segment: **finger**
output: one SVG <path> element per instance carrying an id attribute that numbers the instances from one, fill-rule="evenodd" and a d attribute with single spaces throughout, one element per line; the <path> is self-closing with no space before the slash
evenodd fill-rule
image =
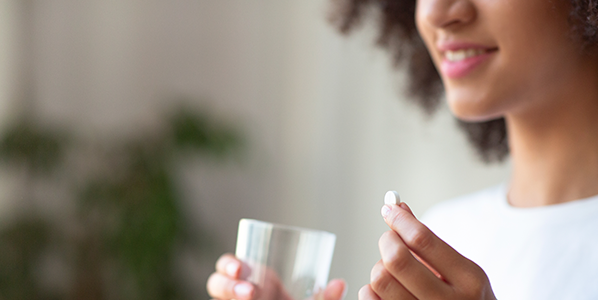
<path id="1" fill-rule="evenodd" d="M 250 300 L 252 299 L 255 292 L 255 287 L 250 283 L 233 279 L 230 278 L 223 274 L 217 273 L 213 273 L 209 278 L 207 284 L 207 289 L 210 296 L 215 298 L 222 299 L 227 299 Z"/>
<path id="2" fill-rule="evenodd" d="M 365 285 L 359 290 L 358 295 L 358 299 L 361 300 L 382 300 L 373 290 L 370 285 Z"/>
<path id="3" fill-rule="evenodd" d="M 382 235 L 379 241 L 379 246 L 383 264 L 385 269 L 412 294 L 417 298 L 424 299 L 433 299 L 448 292 L 448 285 L 442 281 L 412 255 L 409 249 L 396 232 L 389 230 Z M 373 289 L 383 298 L 385 297 L 379 293 L 377 289 Z"/>
<path id="4" fill-rule="evenodd" d="M 256 291 L 253 297 L 257 299 L 278 300 L 294 300 L 288 293 L 284 285 L 280 280 L 279 275 L 273 270 L 263 266 L 263 270 L 257 272 L 265 274 L 262 281 L 260 285 L 256 287 Z"/>
<path id="5" fill-rule="evenodd" d="M 399 207 L 405 210 L 410 213 L 413 217 L 417 218 L 410 208 L 405 202 L 402 202 L 398 204 Z"/>
<path id="6" fill-rule="evenodd" d="M 228 253 L 221 256 L 216 263 L 216 271 L 221 274 L 224 274 L 233 279 L 238 279 L 240 275 L 241 267 L 241 262 L 233 255 Z"/>
<path id="7" fill-rule="evenodd" d="M 347 285 L 345 281 L 340 279 L 334 279 L 336 280 L 331 280 L 327 286 L 324 292 L 323 297 L 324 300 L 339 300 L 344 299 L 347 289 Z"/>
<path id="8" fill-rule="evenodd" d="M 387 300 L 393 300 L 397 299 L 404 300 L 416 300 L 416 298 L 400 283 L 388 272 L 383 264 L 382 259 L 372 268 L 371 275 L 371 281 L 370 286 L 373 291 L 381 298 Z"/>
<path id="9" fill-rule="evenodd" d="M 459 282 L 459 274 L 466 274 L 471 271 L 477 266 L 472 262 L 461 255 L 451 247 L 439 238 L 423 224 L 417 220 L 410 211 L 397 205 L 385 205 L 382 210 L 385 221 L 391 229 L 397 233 L 411 251 L 428 264 L 441 275 L 443 279 L 450 283 Z M 405 207 L 407 205 L 401 202 L 401 206 Z"/>

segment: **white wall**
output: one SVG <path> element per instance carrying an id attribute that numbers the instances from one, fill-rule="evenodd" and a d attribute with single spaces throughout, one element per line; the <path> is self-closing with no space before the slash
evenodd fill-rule
<path id="1" fill-rule="evenodd" d="M 50 119 L 76 123 L 81 133 L 91 135 L 123 134 L 152 123 L 173 94 L 197 96 L 197 105 L 210 107 L 224 118 L 241 125 L 249 141 L 246 160 L 221 166 L 199 162 L 184 170 L 184 180 L 188 195 L 194 199 L 187 205 L 192 217 L 218 234 L 221 246 L 233 252 L 238 218 L 248 217 L 333 231 L 339 236 L 331 276 L 347 278 L 350 288 L 347 299 L 355 299 L 358 288 L 369 281 L 369 269 L 379 258 L 376 241 L 385 228 L 379 213 L 385 190 L 397 189 L 418 215 L 438 201 L 500 182 L 507 177 L 508 166 L 486 167 L 478 162 L 445 108 L 430 122 L 414 107 L 399 98 L 402 75 L 391 71 L 386 54 L 374 47 L 371 27 L 348 38 L 340 37 L 326 22 L 326 0 L 277 1 L 207 0 L 54 0 L 35 1 L 31 13 L 33 28 L 32 55 L 37 112 Z M 12 80 L 7 62 L 11 54 L 9 41 L 0 45 L 0 107 Z M 10 26 L 2 26 L 11 19 L 0 18 L 0 41 L 7 41 Z M 0 2 L 0 14 L 5 17 L 18 0 Z M 210 272 L 211 266 L 196 272 L 197 277 Z"/>

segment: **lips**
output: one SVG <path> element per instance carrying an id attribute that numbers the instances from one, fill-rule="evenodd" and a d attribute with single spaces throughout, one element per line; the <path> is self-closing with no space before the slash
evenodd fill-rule
<path id="1" fill-rule="evenodd" d="M 442 61 L 440 65 L 440 70 L 443 75 L 450 78 L 459 78 L 467 76 L 469 74 L 482 64 L 493 57 L 499 48 L 469 43 L 459 43 L 453 42 L 440 44 L 438 48 L 441 52 L 442 56 Z"/>

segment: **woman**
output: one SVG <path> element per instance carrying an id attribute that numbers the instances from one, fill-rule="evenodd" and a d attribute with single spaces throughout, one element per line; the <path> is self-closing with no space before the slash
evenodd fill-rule
<path id="1" fill-rule="evenodd" d="M 336 21 L 341 31 L 348 32 L 371 7 L 380 12 L 380 44 L 392 52 L 398 62 L 407 62 L 413 97 L 430 113 L 437 104 L 441 80 L 449 107 L 485 160 L 500 160 L 510 152 L 513 167 L 512 174 L 507 184 L 447 202 L 431 210 L 424 218 L 425 226 L 413 216 L 406 204 L 384 206 L 381 213 L 391 229 L 380 238 L 379 246 L 382 259 L 372 268 L 371 283 L 359 290 L 360 299 L 598 299 L 598 184 L 598 21 L 598 3 L 588 0 L 379 0 L 347 0 L 340 4 Z M 207 284 L 212 297 L 222 299 L 250 299 L 255 292 L 253 287 L 236 279 L 239 264 L 231 255 L 225 255 L 218 261 L 217 270 Z M 326 299 L 341 299 L 344 282 L 333 279 L 326 290 Z"/>

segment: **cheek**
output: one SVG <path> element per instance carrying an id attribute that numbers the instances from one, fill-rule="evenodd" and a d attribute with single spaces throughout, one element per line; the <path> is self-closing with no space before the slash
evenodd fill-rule
<path id="1" fill-rule="evenodd" d="M 495 13 L 480 16 L 484 23 L 487 33 L 497 41 L 500 50 L 497 56 L 485 69 L 467 83 L 444 81 L 448 104 L 455 115 L 463 120 L 480 121 L 491 119 L 525 107 L 551 97 L 551 92 L 563 87 L 563 78 L 573 76 L 582 66 L 579 53 L 579 46 L 574 44 L 569 37 L 569 26 L 565 11 L 556 12 L 545 4 L 540 4 L 534 0 L 530 0 L 529 3 L 513 5 L 519 9 L 505 11 L 505 6 L 487 7 L 484 11 L 491 11 Z"/>
<path id="2" fill-rule="evenodd" d="M 424 6 L 423 1 L 418 0 L 416 6 L 415 23 L 417 31 L 419 35 L 425 43 L 427 49 L 433 49 L 437 46 L 435 44 L 436 36 L 436 30 L 427 23 L 424 19 L 424 13 L 421 6 Z M 440 58 L 433 55 L 434 51 L 430 51 L 428 50 L 428 54 L 432 55 L 432 58 L 435 63 L 436 64 Z"/>
<path id="3" fill-rule="evenodd" d="M 511 112 L 516 112 L 531 106 L 544 103 L 556 95 L 558 90 L 562 89 L 569 83 L 563 78 L 573 78 L 578 69 L 570 57 L 545 52 L 538 54 L 531 53 L 525 54 L 510 55 L 503 53 L 475 78 L 466 83 L 446 81 L 445 86 L 447 103 L 456 117 L 468 121 L 484 121 L 503 116 Z"/>

